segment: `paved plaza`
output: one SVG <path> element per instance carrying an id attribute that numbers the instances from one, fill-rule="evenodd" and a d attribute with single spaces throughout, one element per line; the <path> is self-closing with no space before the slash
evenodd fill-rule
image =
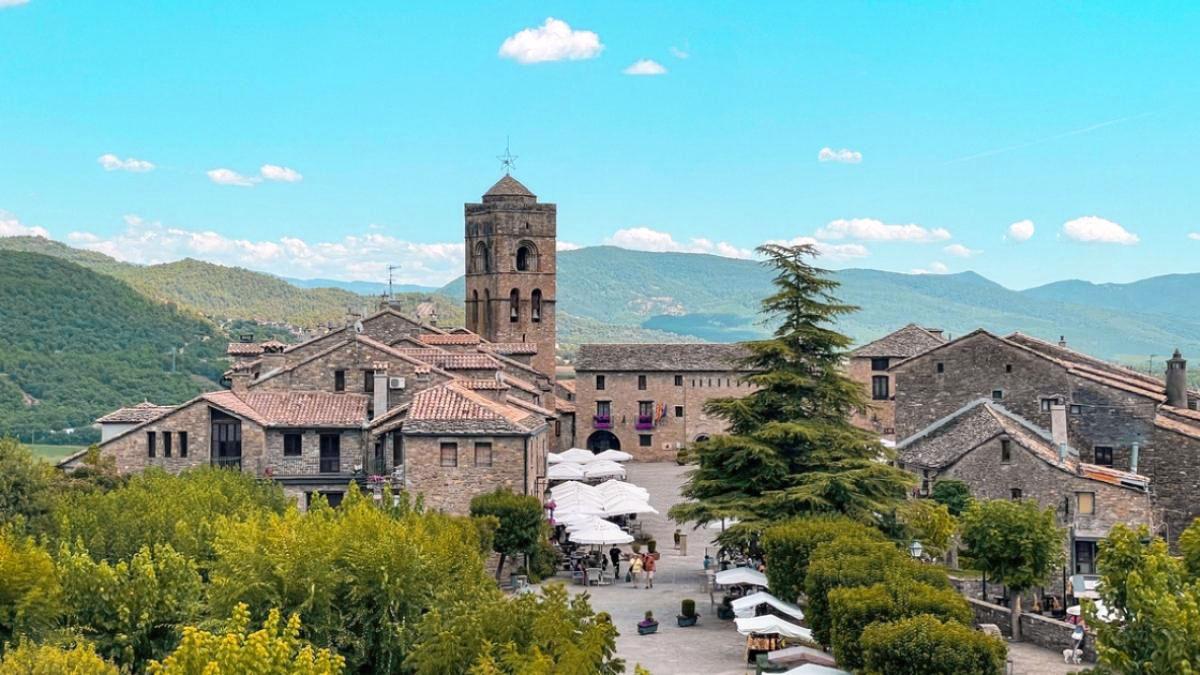
<path id="1" fill-rule="evenodd" d="M 665 516 L 671 505 L 680 501 L 679 489 L 687 469 L 672 463 L 632 463 L 627 465 L 629 481 L 646 488 L 650 494 L 650 502 L 660 513 L 643 515 L 644 527 L 657 541 L 660 557 L 654 589 L 635 588 L 621 580 L 610 586 L 588 588 L 593 608 L 610 614 L 620 633 L 617 643 L 618 655 L 626 660 L 628 672 L 638 663 L 655 675 L 685 674 L 706 675 L 743 674 L 754 671 L 744 663 L 745 640 L 735 629 L 733 622 L 718 620 L 704 587 L 703 562 L 706 546 L 716 556 L 710 542 L 716 531 L 683 529 L 689 540 L 686 557 L 673 547 L 674 523 Z M 1063 664 L 1061 654 L 1026 644 L 1009 644 L 1013 675 L 1056 675 L 1080 671 L 1082 667 Z M 684 598 L 693 598 L 701 618 L 697 627 L 679 628 L 674 621 Z M 661 624 L 656 635 L 638 636 L 635 626 L 647 610 L 652 611 Z M 567 586 L 572 591 L 585 592 L 582 586 Z"/>

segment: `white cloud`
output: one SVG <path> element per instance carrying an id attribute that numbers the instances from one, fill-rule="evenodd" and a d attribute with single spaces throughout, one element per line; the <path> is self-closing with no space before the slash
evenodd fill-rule
<path id="1" fill-rule="evenodd" d="M 264 164 L 260 169 L 261 176 L 267 180 L 285 182 L 298 182 L 303 180 L 303 175 L 291 168 L 276 165 Z"/>
<path id="2" fill-rule="evenodd" d="M 1028 240 L 1035 234 L 1035 228 L 1034 223 L 1030 220 L 1026 219 L 1010 224 L 1007 229 L 1006 239 L 1010 239 L 1019 242 L 1023 242 Z"/>
<path id="3" fill-rule="evenodd" d="M 868 257 L 870 253 L 868 249 L 861 244 L 854 243 L 840 244 L 834 244 L 819 241 L 813 237 L 799 236 L 788 240 L 770 240 L 766 243 L 788 246 L 809 245 L 815 246 L 822 255 L 834 260 L 845 260 Z"/>
<path id="4" fill-rule="evenodd" d="M 1188 238 L 1194 240 L 1200 241 L 1200 232 L 1193 232 L 1188 234 Z"/>
<path id="5" fill-rule="evenodd" d="M 548 17 L 542 26 L 534 28 L 526 28 L 507 38 L 502 44 L 499 50 L 499 57 L 513 59 L 522 64 L 528 64 L 551 61 L 591 59 L 603 52 L 604 46 L 595 32 L 583 30 L 574 30 L 564 21 Z"/>
<path id="6" fill-rule="evenodd" d="M 816 231 L 816 238 L 825 240 L 849 238 L 867 241 L 902 241 L 922 243 L 928 243 L 950 239 L 952 234 L 944 228 L 927 229 L 917 224 L 887 224 L 877 219 L 860 218 L 856 219 L 840 219 L 832 221 Z"/>
<path id="7" fill-rule="evenodd" d="M 439 286 L 461 275 L 464 266 L 462 242 L 432 243 L 410 242 L 375 232 L 347 236 L 331 241 L 312 241 L 287 236 L 274 240 L 255 240 L 230 237 L 212 230 L 190 230 L 168 226 L 130 214 L 124 218 L 127 227 L 116 235 L 102 236 L 89 232 L 71 232 L 67 239 L 79 247 L 101 252 L 120 260 L 142 264 L 156 264 L 192 257 L 224 265 L 234 265 L 283 276 L 382 281 L 387 279 L 387 266 L 400 265 L 397 282 Z"/>
<path id="8" fill-rule="evenodd" d="M 27 4 L 30 0 L 0 0 L 0 8 L 12 7 Z"/>
<path id="9" fill-rule="evenodd" d="M 579 245 L 574 243 L 560 240 L 556 242 L 556 251 L 566 251 L 577 250 L 583 247 Z"/>
<path id="10" fill-rule="evenodd" d="M 971 249 L 961 244 L 956 243 L 943 248 L 943 251 L 948 254 L 956 257 L 969 258 L 982 252 L 981 250 Z"/>
<path id="11" fill-rule="evenodd" d="M 670 53 L 675 57 L 681 60 L 689 58 L 690 52 L 685 49 L 682 49 L 675 46 L 670 47 Z"/>
<path id="12" fill-rule="evenodd" d="M 863 153 L 844 148 L 835 150 L 829 147 L 823 147 L 818 154 L 818 161 L 823 163 L 828 162 L 855 164 L 861 163 Z"/>
<path id="13" fill-rule="evenodd" d="M 619 230 L 605 240 L 606 244 L 629 249 L 646 251 L 702 253 L 738 258 L 753 258 L 753 251 L 735 246 L 726 242 L 714 242 L 705 238 L 693 238 L 687 243 L 677 242 L 670 233 L 660 231 L 645 227 L 633 227 Z"/>
<path id="14" fill-rule="evenodd" d="M 935 261 L 930 264 L 927 269 L 918 268 L 910 270 L 912 274 L 922 275 L 931 274 L 946 274 L 948 271 L 948 267 L 943 263 Z"/>
<path id="15" fill-rule="evenodd" d="M 119 170 L 133 172 L 147 172 L 151 171 L 155 168 L 154 164 L 148 161 L 130 157 L 123 159 L 114 154 L 109 153 L 99 156 L 97 162 L 107 171 L 114 171 Z"/>
<path id="16" fill-rule="evenodd" d="M 659 63 L 653 60 L 647 59 L 640 59 L 623 70 L 623 73 L 627 75 L 644 76 L 652 76 L 667 74 L 667 69 Z"/>
<path id="17" fill-rule="evenodd" d="M 1110 243 L 1124 245 L 1136 245 L 1140 240 L 1138 236 L 1128 231 L 1119 224 L 1097 216 L 1085 216 L 1065 222 L 1062 228 L 1063 234 L 1068 238 L 1076 241 L 1090 243 Z"/>
<path id="18" fill-rule="evenodd" d="M 44 228 L 37 226 L 29 226 L 25 225 L 13 214 L 6 211 L 0 210 L 0 237 L 27 236 L 34 236 L 46 238 L 50 237 L 49 232 Z"/>
<path id="19" fill-rule="evenodd" d="M 248 177 L 226 168 L 218 168 L 207 171 L 206 173 L 212 182 L 223 185 L 251 187 L 262 180 L 257 177 Z"/>

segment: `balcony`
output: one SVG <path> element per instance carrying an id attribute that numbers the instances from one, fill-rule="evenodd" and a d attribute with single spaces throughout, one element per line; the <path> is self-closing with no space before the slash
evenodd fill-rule
<path id="1" fill-rule="evenodd" d="M 340 457 L 321 457 L 319 461 L 319 473 L 340 473 Z"/>
<path id="2" fill-rule="evenodd" d="M 212 464 L 224 468 L 230 468 L 241 471 L 241 456 L 218 456 L 213 458 L 212 459 Z"/>
<path id="3" fill-rule="evenodd" d="M 647 415 L 639 415 L 634 425 L 636 430 L 649 430 L 654 428 L 654 423 L 653 416 Z"/>
<path id="4" fill-rule="evenodd" d="M 595 429 L 611 429 L 612 427 L 611 417 L 607 415 L 595 415 L 593 418 L 593 425 Z"/>

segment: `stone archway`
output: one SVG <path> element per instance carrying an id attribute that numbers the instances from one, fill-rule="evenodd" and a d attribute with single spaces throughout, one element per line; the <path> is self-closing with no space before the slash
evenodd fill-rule
<path id="1" fill-rule="evenodd" d="M 698 434 L 694 440 L 694 442 L 703 442 L 709 440 L 709 436 L 706 434 Z"/>
<path id="2" fill-rule="evenodd" d="M 599 430 L 592 433 L 588 438 L 586 443 L 587 449 L 595 452 L 599 452 L 610 449 L 615 450 L 620 450 L 620 441 L 618 437 L 609 431 L 603 430 Z"/>

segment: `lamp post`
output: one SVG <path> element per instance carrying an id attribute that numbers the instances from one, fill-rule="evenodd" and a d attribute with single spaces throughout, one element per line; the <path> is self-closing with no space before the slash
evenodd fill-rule
<path id="1" fill-rule="evenodd" d="M 917 540 L 913 540 L 908 549 L 911 556 L 915 559 L 920 559 L 922 555 L 923 551 L 923 547 L 921 543 Z"/>

